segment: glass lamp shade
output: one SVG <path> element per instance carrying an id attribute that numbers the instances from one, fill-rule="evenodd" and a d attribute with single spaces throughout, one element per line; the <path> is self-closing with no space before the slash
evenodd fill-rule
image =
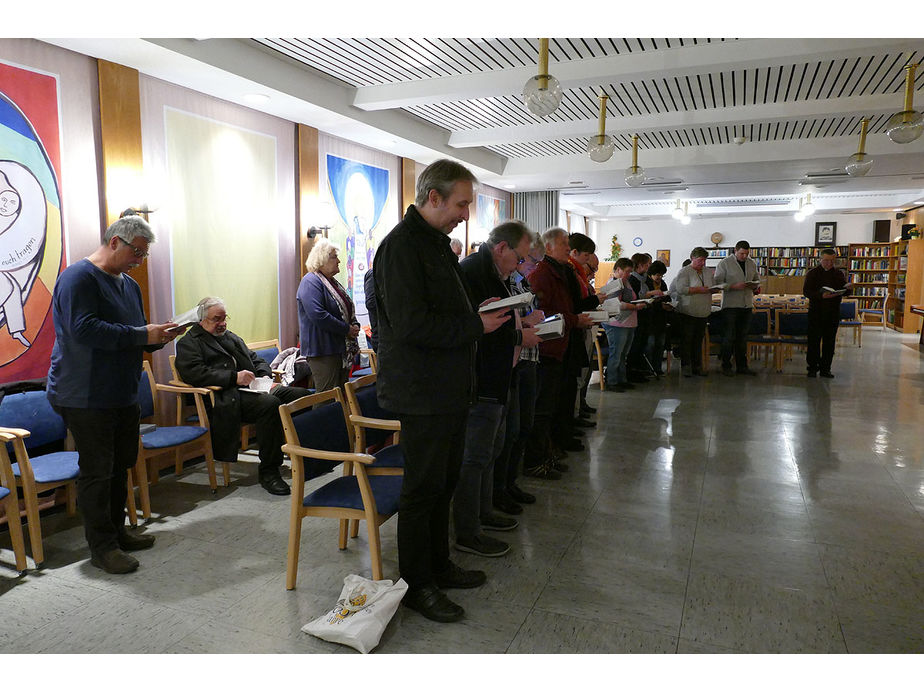
<path id="1" fill-rule="evenodd" d="M 806 202 L 803 206 L 801 210 L 804 216 L 808 216 L 813 214 L 816 210 L 814 203 Z"/>
<path id="2" fill-rule="evenodd" d="M 593 161 L 601 163 L 610 159 L 613 155 L 615 146 L 612 138 L 608 135 L 595 135 L 588 140 L 587 151 L 590 157 Z"/>
<path id="3" fill-rule="evenodd" d="M 559 107 L 562 97 L 562 91 L 559 81 L 551 75 L 537 75 L 528 80 L 524 86 L 523 93 L 524 102 L 528 110 L 536 116 L 543 117 L 552 113 Z"/>
<path id="4" fill-rule="evenodd" d="M 644 169 L 641 167 L 630 167 L 625 170 L 625 181 L 628 186 L 633 187 L 639 187 L 644 183 L 645 179 Z"/>
<path id="5" fill-rule="evenodd" d="M 689 215 L 685 215 L 681 217 L 680 221 L 682 225 L 689 225 L 691 222 L 691 218 Z"/>
<path id="6" fill-rule="evenodd" d="M 801 210 L 799 211 L 798 211 L 794 214 L 794 218 L 797 222 L 801 222 L 805 220 L 806 216 Z"/>
<path id="7" fill-rule="evenodd" d="M 683 210 L 678 206 L 671 212 L 672 219 L 681 220 L 684 216 Z"/>
<path id="8" fill-rule="evenodd" d="M 892 116 L 887 123 L 886 128 L 886 132 L 889 138 L 894 142 L 900 144 L 907 144 L 919 138 L 924 130 L 924 116 L 921 112 L 913 111 L 903 111 Z"/>
<path id="9" fill-rule="evenodd" d="M 848 158 L 845 168 L 848 175 L 857 177 L 864 176 L 871 170 L 873 164 L 873 160 L 864 154 L 857 153 Z"/>

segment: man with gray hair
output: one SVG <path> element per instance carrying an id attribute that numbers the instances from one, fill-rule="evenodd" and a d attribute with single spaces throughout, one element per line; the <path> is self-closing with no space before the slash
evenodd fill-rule
<path id="1" fill-rule="evenodd" d="M 143 263 L 155 238 L 150 226 L 139 216 L 128 214 L 108 227 L 98 250 L 63 270 L 53 290 L 52 308 L 56 339 L 52 353 L 46 389 L 48 400 L 64 420 L 73 437 L 78 454 L 77 504 L 81 513 L 93 565 L 109 573 L 127 573 L 138 569 L 139 561 L 125 552 L 147 548 L 154 544 L 154 536 L 131 534 L 125 526 L 125 512 L 127 471 L 137 460 L 140 413 L 137 397 L 144 352 L 160 349 L 180 332 L 175 323 L 146 324 L 140 286 L 126 273 Z"/>
<path id="2" fill-rule="evenodd" d="M 461 259 L 463 248 L 463 244 L 459 239 L 455 238 L 450 238 L 450 246 L 453 252 L 457 258 Z"/>
<path id="3" fill-rule="evenodd" d="M 703 247 L 695 247 L 690 254 L 691 263 L 682 268 L 675 279 L 672 291 L 678 299 L 678 312 L 682 317 L 682 339 L 681 356 L 682 372 L 684 377 L 691 377 L 697 375 L 705 377 L 707 373 L 703 366 L 702 347 L 708 320 L 712 307 L 711 295 L 721 289 L 713 288 L 715 282 L 713 269 L 705 266 L 708 253 Z"/>
<path id="4" fill-rule="evenodd" d="M 502 312 L 477 313 L 447 235 L 459 224 L 467 220 L 474 193 L 475 176 L 462 165 L 446 159 L 434 162 L 418 176 L 416 202 L 408 207 L 404 218 L 380 243 L 373 265 L 376 299 L 378 306 L 379 348 L 378 397 L 381 405 L 396 414 L 401 423 L 401 445 L 406 459 L 399 508 L 397 533 L 400 575 L 409 585 L 403 604 L 440 623 L 460 620 L 465 612 L 440 590 L 450 588 L 474 588 L 486 582 L 484 572 L 462 570 L 449 559 L 449 510 L 462 459 L 468 410 L 474 399 L 475 344 L 481 337 L 494 331 L 510 318 Z"/>
<path id="5" fill-rule="evenodd" d="M 268 392 L 256 390 L 256 378 L 272 378 L 272 370 L 269 364 L 246 346 L 241 338 L 227 329 L 228 316 L 223 300 L 217 297 L 206 297 L 199 301 L 196 312 L 199 320 L 177 344 L 175 366 L 183 381 L 196 387 L 219 386 L 209 413 L 211 436 L 214 456 L 218 461 L 237 462 L 241 423 L 255 423 L 259 450 L 258 478 L 262 487 L 272 495 L 288 495 L 291 491 L 279 473 L 284 458 L 281 449 L 285 441 L 278 407 L 310 394 L 308 389 L 272 384 Z"/>

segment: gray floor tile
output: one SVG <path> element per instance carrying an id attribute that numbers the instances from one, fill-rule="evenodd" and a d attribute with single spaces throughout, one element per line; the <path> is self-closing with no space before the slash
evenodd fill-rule
<path id="1" fill-rule="evenodd" d="M 530 613 L 511 644 L 508 652 L 523 654 L 557 654 L 578 652 L 591 654 L 672 653 L 677 651 L 677 638 L 666 634 L 631 629 L 615 624 L 546 611 L 537 608 Z"/>

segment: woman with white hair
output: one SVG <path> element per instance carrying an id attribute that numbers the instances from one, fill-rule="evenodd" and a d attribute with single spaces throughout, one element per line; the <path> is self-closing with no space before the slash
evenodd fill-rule
<path id="1" fill-rule="evenodd" d="M 347 381 L 352 363 L 359 350 L 357 339 L 360 327 L 356 319 L 354 304 L 347 292 L 334 277 L 339 272 L 339 260 L 337 248 L 326 238 L 318 237 L 306 261 L 307 274 L 303 277 L 297 292 L 298 313 L 300 333 L 300 353 L 306 357 L 313 376 L 315 389 L 319 392 L 341 386 Z"/>

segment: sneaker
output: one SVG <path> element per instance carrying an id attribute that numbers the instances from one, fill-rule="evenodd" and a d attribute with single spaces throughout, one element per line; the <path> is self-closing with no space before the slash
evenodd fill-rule
<path id="1" fill-rule="evenodd" d="M 510 550 L 509 544 L 483 534 L 468 538 L 458 537 L 455 543 L 455 547 L 457 550 L 486 557 L 499 557 L 507 554 Z"/>
<path id="2" fill-rule="evenodd" d="M 536 501 L 536 496 L 520 489 L 515 483 L 507 487 L 507 492 L 512 499 L 519 504 L 534 504 Z"/>
<path id="3" fill-rule="evenodd" d="M 493 499 L 493 507 L 501 512 L 512 515 L 517 515 L 523 513 L 523 508 L 509 495 L 504 491 L 495 491 Z"/>
<path id="4" fill-rule="evenodd" d="M 576 452 L 585 450 L 585 446 L 579 440 L 575 439 L 570 439 L 561 446 L 563 450 L 568 451 L 574 451 Z"/>
<path id="5" fill-rule="evenodd" d="M 608 384 L 604 387 L 607 391 L 616 392 L 625 392 L 627 388 L 626 388 L 621 384 L 616 383 L 614 384 Z"/>
<path id="6" fill-rule="evenodd" d="M 624 382 L 619 384 L 626 389 L 629 390 L 635 389 L 635 387 L 633 383 L 629 382 Z"/>
<path id="7" fill-rule="evenodd" d="M 553 469 L 550 464 L 544 463 L 533 467 L 528 467 L 524 469 L 524 476 L 541 479 L 550 480 L 557 480 L 561 479 L 561 473 Z"/>
<path id="8" fill-rule="evenodd" d="M 580 410 L 582 414 L 591 414 L 596 413 L 597 409 L 584 402 L 580 405 Z"/>
<path id="9" fill-rule="evenodd" d="M 435 583 L 441 589 L 449 589 L 453 588 L 464 589 L 474 588 L 483 585 L 486 581 L 486 575 L 483 571 L 477 570 L 467 570 L 460 567 L 450 561 L 449 567 L 446 571 L 435 576 Z"/>
<path id="10" fill-rule="evenodd" d="M 491 513 L 491 514 L 481 518 L 480 522 L 483 529 L 495 531 L 509 531 L 515 529 L 519 524 L 517 520 L 513 518 Z"/>
<path id="11" fill-rule="evenodd" d="M 92 554 L 90 562 L 94 566 L 101 569 L 110 574 L 125 574 L 135 571 L 140 565 L 137 559 L 119 549 L 112 549 L 99 554 Z"/>

